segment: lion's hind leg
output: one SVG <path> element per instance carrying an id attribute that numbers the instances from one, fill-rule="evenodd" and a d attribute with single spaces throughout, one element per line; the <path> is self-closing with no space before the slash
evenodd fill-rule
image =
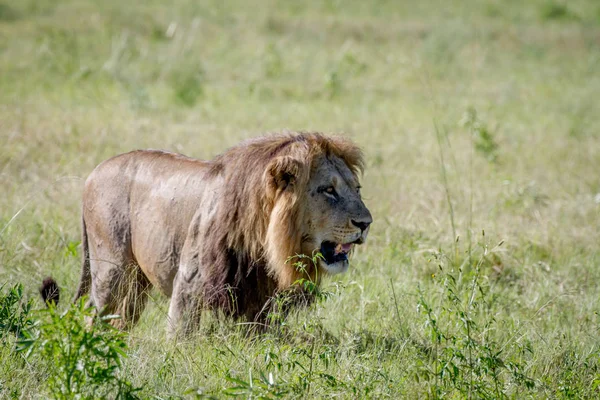
<path id="1" fill-rule="evenodd" d="M 140 316 L 146 305 L 151 284 L 138 265 L 131 258 L 119 259 L 113 253 L 111 258 L 104 258 L 99 257 L 91 260 L 92 281 L 90 297 L 90 301 L 97 309 L 100 316 L 111 315 L 117 315 L 120 317 L 113 319 L 109 322 L 118 329 L 128 329 L 134 326 L 138 321 Z"/>
<path id="2" fill-rule="evenodd" d="M 111 324 L 119 329 L 130 329 L 137 323 L 147 303 L 151 284 L 138 265 L 132 263 L 125 267 L 117 285 L 116 291 L 111 299 L 111 303 L 115 305 L 114 312 L 121 318 L 112 320 Z"/>

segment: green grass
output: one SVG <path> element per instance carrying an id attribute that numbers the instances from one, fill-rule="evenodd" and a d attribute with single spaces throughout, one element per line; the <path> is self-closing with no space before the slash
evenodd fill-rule
<path id="1" fill-rule="evenodd" d="M 73 295 L 79 277 L 80 201 L 83 180 L 96 164 L 113 155 L 138 148 L 163 148 L 207 159 L 246 138 L 283 129 L 344 132 L 365 149 L 367 163 L 362 192 L 375 218 L 368 243 L 356 252 L 348 274 L 324 282 L 334 295 L 310 309 L 293 313 L 284 330 L 251 337 L 234 321 L 208 316 L 197 339 L 176 345 L 165 338 L 166 300 L 156 292 L 139 325 L 126 337 L 128 349 L 119 373 L 147 398 L 241 397 L 444 398 L 591 398 L 600 396 L 600 200 L 600 101 L 600 5 L 595 1 L 483 1 L 455 2 L 337 1 L 292 2 L 265 0 L 250 5 L 241 1 L 165 1 L 0 0 L 0 284 L 23 283 L 25 296 L 41 309 L 36 290 L 44 276 L 53 275 L 63 287 L 63 300 Z M 47 372 L 39 358 L 27 361 L 14 353 L 14 345 L 2 344 L 0 374 L 0 397 L 48 398 Z"/>

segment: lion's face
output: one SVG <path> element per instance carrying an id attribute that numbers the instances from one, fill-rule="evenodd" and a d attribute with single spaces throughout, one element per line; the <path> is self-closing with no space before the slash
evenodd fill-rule
<path id="1" fill-rule="evenodd" d="M 327 157 L 323 156 L 314 161 L 311 177 L 306 189 L 307 208 L 305 212 L 305 231 L 303 235 L 302 251 L 306 254 L 311 254 L 316 250 L 320 251 L 323 256 L 324 260 L 320 260 L 320 267 L 329 274 L 335 274 L 345 272 L 349 267 L 348 256 L 354 244 L 361 244 L 365 242 L 372 220 L 372 216 L 361 199 L 359 181 L 342 159 L 334 156 Z"/>

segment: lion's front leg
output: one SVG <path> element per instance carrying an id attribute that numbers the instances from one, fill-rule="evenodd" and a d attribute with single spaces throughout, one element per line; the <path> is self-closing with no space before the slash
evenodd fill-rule
<path id="1" fill-rule="evenodd" d="M 175 277 L 173 291 L 169 308 L 167 333 L 169 338 L 174 339 L 182 337 L 188 337 L 198 329 L 200 325 L 200 319 L 203 306 L 202 291 L 202 287 L 198 266 L 182 265 Z"/>

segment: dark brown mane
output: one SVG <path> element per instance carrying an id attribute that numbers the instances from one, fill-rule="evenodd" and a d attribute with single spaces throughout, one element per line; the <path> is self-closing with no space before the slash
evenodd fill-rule
<path id="1" fill-rule="evenodd" d="M 289 158 L 297 163 L 295 184 L 298 188 L 297 193 L 301 193 L 311 176 L 314 161 L 318 155 L 336 156 L 343 160 L 355 175 L 362 171 L 364 165 L 361 150 L 349 140 L 339 137 L 327 137 L 318 133 L 288 133 L 252 139 L 228 150 L 211 161 L 211 173 L 222 176 L 224 183 L 220 210 L 211 234 L 210 247 L 205 253 L 204 265 L 211 266 L 209 283 L 204 298 L 214 300 L 217 305 L 248 316 L 255 316 L 265 302 L 265 298 L 273 294 L 277 288 L 286 287 L 298 278 L 296 272 L 286 259 L 298 253 L 302 233 L 299 228 L 303 211 L 301 207 L 302 195 L 279 191 L 275 188 L 269 191 L 270 166 L 280 160 Z M 278 243 L 269 243 L 275 240 L 267 235 L 272 218 L 282 219 L 277 221 L 279 234 Z M 273 210 L 277 203 L 285 203 L 284 210 L 274 217 Z M 236 305 L 230 303 L 232 293 L 223 293 L 223 287 L 228 287 L 235 292 Z M 281 254 L 271 255 L 268 246 L 275 247 Z"/>

